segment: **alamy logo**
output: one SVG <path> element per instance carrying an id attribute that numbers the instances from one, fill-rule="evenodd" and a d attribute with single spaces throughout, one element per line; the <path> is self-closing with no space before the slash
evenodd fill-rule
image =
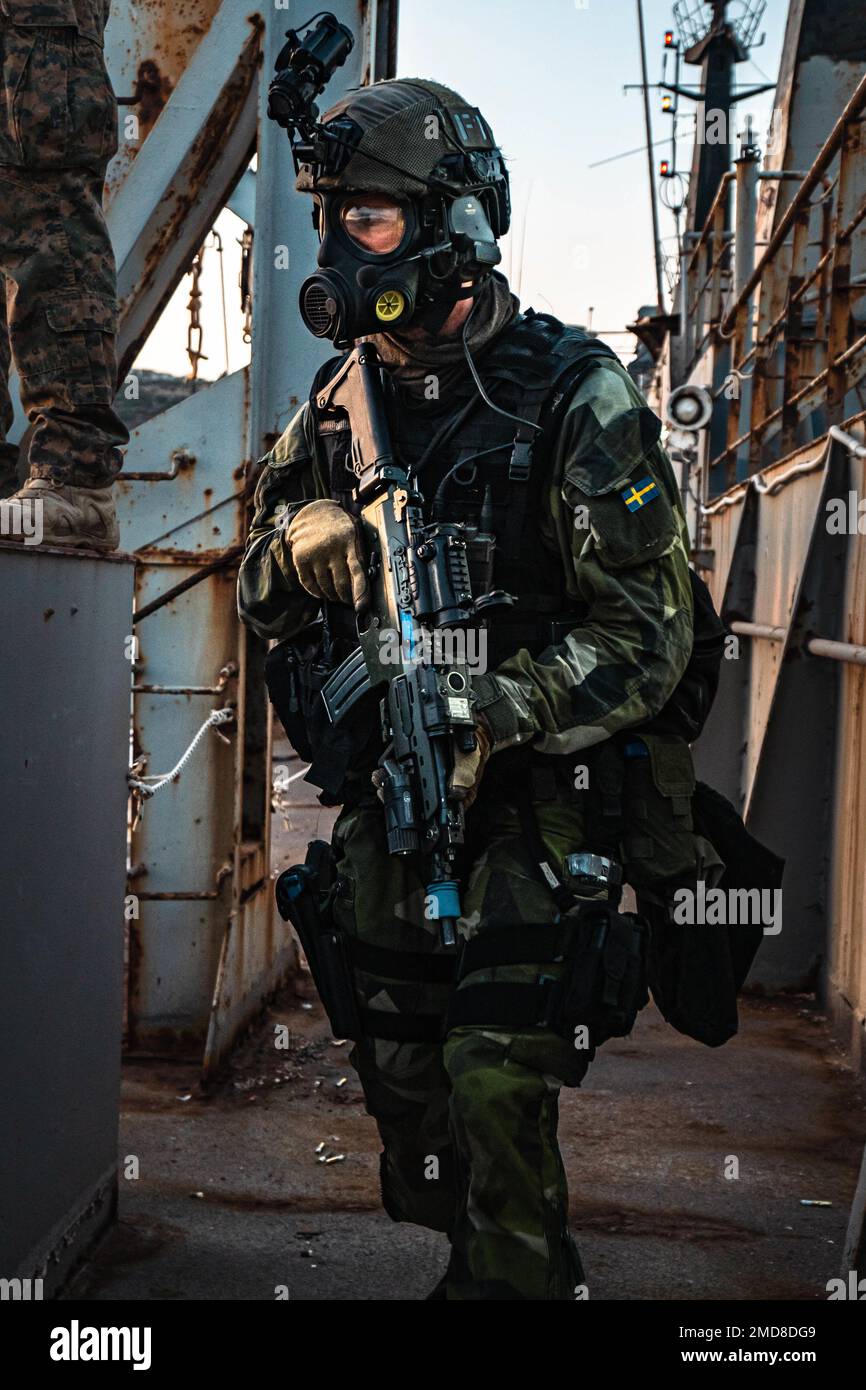
<path id="1" fill-rule="evenodd" d="M 378 637 L 380 662 L 384 665 L 424 665 L 445 666 L 464 665 L 474 674 L 484 674 L 487 669 L 487 632 L 483 629 L 442 628 L 429 631 L 414 623 L 409 615 L 405 615 L 402 630 L 382 629 Z"/>
<path id="2" fill-rule="evenodd" d="M 782 928 L 782 889 L 708 888 L 704 880 L 699 880 L 695 888 L 678 888 L 673 895 L 673 921 L 679 925 L 746 925 L 761 926 L 765 935 L 778 935 Z"/>
<path id="3" fill-rule="evenodd" d="M 850 1300 L 855 1301 L 866 1301 L 866 1278 L 859 1278 L 856 1271 L 848 1271 L 847 1283 L 843 1278 L 831 1278 L 825 1286 L 828 1294 L 828 1301 Z"/>
<path id="4" fill-rule="evenodd" d="M 11 536 L 22 539 L 25 545 L 41 545 L 44 533 L 43 524 L 43 504 L 41 499 L 21 498 L 14 498 L 0 501 L 0 538 Z"/>
<path id="5" fill-rule="evenodd" d="M 50 1358 L 56 1361 L 121 1361 L 132 1362 L 134 1370 L 148 1370 L 151 1365 L 151 1349 L 152 1329 L 148 1327 L 106 1327 L 80 1326 L 78 1319 L 73 1319 L 69 1327 L 55 1327 L 51 1333 Z"/>
<path id="6" fill-rule="evenodd" d="M 19 1278 L 7 1279 L 0 1279 L 0 1301 L 43 1301 L 43 1279 L 23 1279 Z"/>

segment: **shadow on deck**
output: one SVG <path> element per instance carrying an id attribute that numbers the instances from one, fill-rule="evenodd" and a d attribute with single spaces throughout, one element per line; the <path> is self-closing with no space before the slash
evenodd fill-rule
<path id="1" fill-rule="evenodd" d="M 753 1000 L 745 1002 L 740 1036 L 713 1052 L 674 1034 L 651 1008 L 643 1013 L 632 1037 L 606 1046 L 580 1091 L 563 1093 L 561 1141 L 571 1186 L 572 1220 L 587 1270 L 591 1299 L 826 1299 L 826 1281 L 837 1274 L 866 1125 L 862 1088 L 807 999 Z M 286 1285 L 293 1300 L 423 1299 L 446 1261 L 445 1239 L 415 1227 L 394 1225 L 378 1207 L 377 1137 L 343 1046 L 336 1046 L 308 984 L 309 998 L 287 992 L 236 1056 L 222 1084 L 206 1097 L 198 1091 L 195 1067 L 167 1062 L 130 1062 L 125 1075 L 121 1154 L 138 1156 L 141 1176 L 121 1182 L 120 1225 L 66 1294 L 85 1299 L 274 1300 L 276 1285 Z M 273 1045 L 275 1023 L 288 1024 L 292 1047 L 278 1052 Z M 724 1177 L 730 1155 L 739 1159 L 739 1179 Z M 833 1202 L 831 1207 L 803 1207 L 801 1199 Z"/>

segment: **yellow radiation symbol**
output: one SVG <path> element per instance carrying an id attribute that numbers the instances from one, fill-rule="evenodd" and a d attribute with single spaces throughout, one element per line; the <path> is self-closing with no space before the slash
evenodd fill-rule
<path id="1" fill-rule="evenodd" d="M 403 312 L 405 305 L 405 296 L 398 290 L 386 290 L 377 299 L 375 309 L 377 318 L 382 321 L 389 322 L 399 317 Z"/>

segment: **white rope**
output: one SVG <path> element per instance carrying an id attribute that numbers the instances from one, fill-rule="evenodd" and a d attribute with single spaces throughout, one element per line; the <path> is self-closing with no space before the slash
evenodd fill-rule
<path id="1" fill-rule="evenodd" d="M 285 787 L 304 776 L 311 765 L 306 765 L 290 776 L 289 776 L 274 784 L 277 791 L 283 787 Z"/>
<path id="2" fill-rule="evenodd" d="M 195 749 L 209 728 L 230 722 L 235 716 L 235 711 L 229 707 L 217 710 L 213 710 L 201 727 L 176 765 L 170 772 L 164 775 L 152 775 L 145 778 L 136 778 L 130 773 L 128 777 L 128 785 L 146 798 L 155 794 L 177 777 L 187 763 Z"/>

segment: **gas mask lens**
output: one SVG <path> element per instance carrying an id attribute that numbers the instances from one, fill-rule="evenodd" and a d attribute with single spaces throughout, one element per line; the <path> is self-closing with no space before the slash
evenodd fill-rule
<path id="1" fill-rule="evenodd" d="M 405 209 L 398 203 L 384 195 L 370 194 L 359 194 L 348 199 L 343 203 L 340 213 L 341 224 L 351 241 L 366 252 L 376 255 L 387 255 L 397 250 L 404 238 L 406 227 Z"/>
<path id="2" fill-rule="evenodd" d="M 339 192 L 335 190 L 316 197 L 316 224 L 320 237 L 317 271 L 301 285 L 300 310 L 307 326 L 317 337 L 328 337 L 340 348 L 364 335 L 406 323 L 414 310 L 419 280 L 419 256 L 410 254 L 418 240 L 418 221 L 411 202 L 379 192 Z"/>

